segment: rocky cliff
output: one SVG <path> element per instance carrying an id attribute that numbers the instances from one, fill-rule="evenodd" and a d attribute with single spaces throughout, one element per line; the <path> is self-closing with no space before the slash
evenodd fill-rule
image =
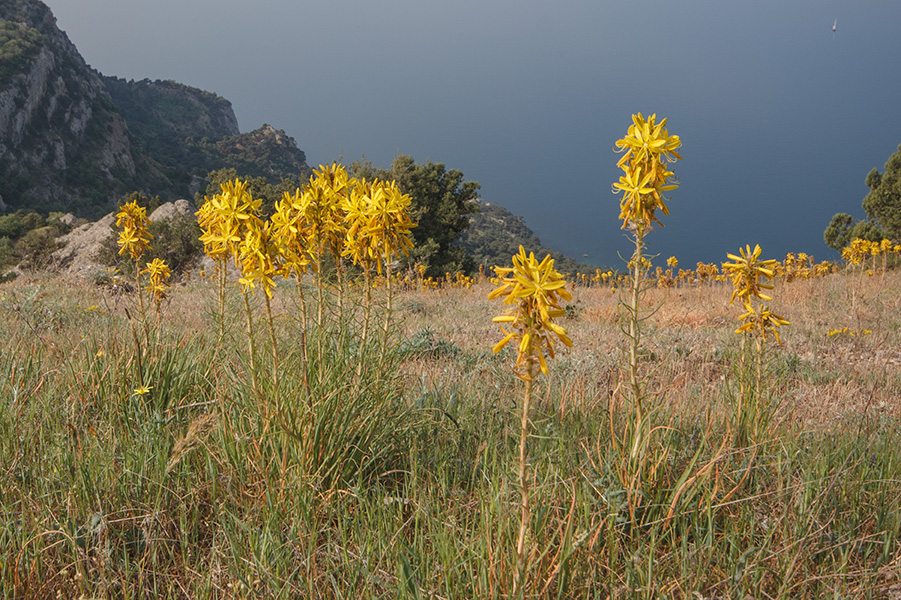
<path id="1" fill-rule="evenodd" d="M 0 5 L 0 20 L 8 38 L 0 58 L 3 75 L 0 86 L 0 195 L 4 204 L 10 208 L 27 207 L 49 210 L 61 210 L 74 202 L 80 204 L 105 204 L 135 176 L 136 165 L 125 121 L 116 110 L 99 77 L 88 67 L 66 35 L 57 28 L 55 19 L 49 9 L 40 2 L 25 0 L 4 0 Z M 18 51 L 28 39 L 36 41 L 24 51 Z"/>
<path id="2" fill-rule="evenodd" d="M 309 173 L 304 154 L 284 132 L 266 125 L 253 132 L 241 135 L 231 103 L 217 95 L 171 81 L 134 81 L 104 76 L 90 68 L 58 25 L 49 8 L 38 0 L 0 0 L 0 212 L 22 208 L 73 213 L 94 219 L 111 210 L 117 200 L 134 190 L 170 200 L 191 195 L 200 188 L 209 171 L 234 167 L 241 176 L 264 176 L 276 179 L 305 177 Z"/>

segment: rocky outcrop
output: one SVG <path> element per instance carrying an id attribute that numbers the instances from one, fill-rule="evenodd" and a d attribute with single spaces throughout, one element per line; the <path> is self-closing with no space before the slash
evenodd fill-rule
<path id="1" fill-rule="evenodd" d="M 184 199 L 180 199 L 173 202 L 168 202 L 161 205 L 150 214 L 147 218 L 152 222 L 166 221 L 176 217 L 186 215 L 191 215 L 196 212 L 196 208 L 188 201 Z"/>
<path id="2" fill-rule="evenodd" d="M 295 140 L 284 132 L 267 124 L 251 132 L 229 137 L 214 144 L 215 151 L 243 176 L 273 178 L 277 180 L 285 176 L 298 177 L 302 180 L 309 176 L 311 171 L 306 162 L 304 152 L 297 147 Z"/>
<path id="3" fill-rule="evenodd" d="M 86 275 L 106 268 L 102 263 L 101 256 L 103 249 L 117 236 L 114 226 L 116 218 L 114 213 L 109 213 L 97 221 L 81 225 L 58 239 L 61 248 L 52 253 L 51 260 L 54 268 L 72 274 Z M 165 221 L 181 215 L 193 214 L 196 210 L 190 202 L 184 199 L 180 199 L 173 202 L 163 203 L 147 217 L 152 222 Z M 63 219 L 75 218 L 71 215 L 64 215 Z"/>
<path id="4" fill-rule="evenodd" d="M 115 221 L 115 214 L 111 212 L 96 222 L 84 224 L 58 239 L 61 247 L 51 255 L 52 264 L 57 268 L 70 273 L 87 273 L 91 271 L 104 268 L 100 262 L 99 256 L 106 242 L 115 235 L 113 228 Z"/>

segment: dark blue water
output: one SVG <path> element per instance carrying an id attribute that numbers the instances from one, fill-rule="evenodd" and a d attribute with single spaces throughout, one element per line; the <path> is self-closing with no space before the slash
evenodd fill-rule
<path id="1" fill-rule="evenodd" d="M 219 93 L 232 101 L 243 131 L 269 123 L 293 135 L 311 164 L 362 157 L 386 166 L 398 152 L 443 163 L 482 183 L 482 197 L 523 215 L 545 244 L 602 265 L 616 265 L 629 248 L 617 222 L 618 200 L 609 189 L 618 176 L 612 144 L 626 132 L 632 112 L 658 113 L 683 140 L 683 160 L 674 166 L 682 186 L 671 194 L 671 214 L 649 238 L 653 252 L 679 257 L 681 265 L 722 260 L 741 245 L 760 243 L 769 258 L 803 250 L 819 259 L 837 256 L 823 244 L 822 233 L 835 212 L 849 212 L 860 218 L 866 172 L 882 165 L 901 142 L 901 80 L 895 60 L 901 53 L 901 2 L 768 0 L 742 3 L 722 0 L 602 2 L 360 0 L 319 3 L 260 0 L 251 4 L 237 0 L 161 0 L 136 6 L 116 0 L 50 0 L 59 23 L 92 66 L 111 76 L 172 79 Z"/>

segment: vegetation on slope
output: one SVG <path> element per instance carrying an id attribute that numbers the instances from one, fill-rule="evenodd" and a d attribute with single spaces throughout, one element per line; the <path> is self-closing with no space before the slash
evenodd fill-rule
<path id="1" fill-rule="evenodd" d="M 484 266 L 488 273 L 492 273 L 491 267 L 505 265 L 521 246 L 532 252 L 540 259 L 549 254 L 554 258 L 556 270 L 566 274 L 584 273 L 593 273 L 595 268 L 572 259 L 559 252 L 553 251 L 544 247 L 537 236 L 525 223 L 523 218 L 512 214 L 505 208 L 493 203 L 480 203 L 478 211 L 470 216 L 470 226 L 460 235 L 459 244 L 472 258 L 475 264 Z"/>
<path id="2" fill-rule="evenodd" d="M 25 24 L 7 20 L 8 21 L 0 21 L 0 83 L 6 82 L 14 75 L 24 70 L 39 51 L 44 41 L 44 37 L 36 29 Z"/>

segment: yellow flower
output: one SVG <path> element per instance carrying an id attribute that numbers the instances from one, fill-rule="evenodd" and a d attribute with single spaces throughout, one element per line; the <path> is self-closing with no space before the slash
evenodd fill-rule
<path id="1" fill-rule="evenodd" d="M 681 145 L 679 136 L 675 135 L 670 136 L 665 128 L 667 118 L 655 124 L 657 114 L 652 114 L 646 121 L 641 113 L 632 116 L 633 122 L 624 138 L 616 142 L 616 148 L 627 151 L 617 165 L 621 167 L 631 158 L 634 162 L 640 162 L 652 158 L 663 157 L 670 160 L 682 159 L 676 151 Z"/>
<path id="2" fill-rule="evenodd" d="M 119 254 L 124 255 L 127 251 L 133 259 L 138 260 L 149 248 L 149 242 L 153 237 L 148 231 L 149 221 L 146 216 L 146 209 L 138 205 L 136 199 L 121 206 L 120 211 L 116 216 L 116 226 L 122 228 L 119 237 L 118 243 L 120 247 Z"/>
<path id="3" fill-rule="evenodd" d="M 566 311 L 559 305 L 562 300 L 571 301 L 571 295 L 566 288 L 566 282 L 562 275 L 553 268 L 553 259 L 548 255 L 539 264 L 533 253 L 526 255 L 524 248 L 520 246 L 519 253 L 512 258 L 513 268 L 495 267 L 499 286 L 488 295 L 488 299 L 503 298 L 504 303 L 513 306 L 507 313 L 492 320 L 500 325 L 505 337 L 492 348 L 496 354 L 513 339 L 519 340 L 517 361 L 514 370 L 520 378 L 530 380 L 533 374 L 533 367 L 536 361 L 542 373 L 548 372 L 545 356 L 554 358 L 553 337 L 570 347 L 572 343 L 564 328 L 554 323 L 553 319 L 563 316 Z"/>
<path id="4" fill-rule="evenodd" d="M 616 148 L 624 153 L 617 164 L 624 172 L 617 183 L 612 184 L 614 193 L 622 193 L 620 218 L 623 222 L 622 228 L 647 228 L 654 222 L 662 225 L 656 215 L 657 209 L 668 215 L 668 210 L 663 193 L 678 188 L 673 179 L 674 173 L 666 168 L 666 164 L 682 158 L 676 151 L 681 145 L 679 137 L 675 135 L 670 136 L 665 128 L 666 118 L 657 124 L 655 114 L 646 120 L 640 113 L 633 116 L 633 123 L 629 128 L 626 136 L 616 142 Z"/>
<path id="5" fill-rule="evenodd" d="M 762 305 L 755 309 L 750 302 L 746 302 L 744 306 L 746 312 L 739 317 L 739 320 L 745 322 L 734 332 L 738 334 L 743 333 L 752 333 L 757 335 L 764 340 L 770 332 L 775 336 L 777 342 L 782 343 L 777 330 L 779 327 L 791 324 L 782 317 L 770 311 L 766 305 Z"/>
<path id="6" fill-rule="evenodd" d="M 257 284 L 261 284 L 267 296 L 272 299 L 272 291 L 276 285 L 273 277 L 279 274 L 279 270 L 277 266 L 278 258 L 278 248 L 271 238 L 271 222 L 264 222 L 255 216 L 246 221 L 246 230 L 238 249 L 239 265 L 243 275 L 238 281 L 246 289 L 255 290 Z"/>
<path id="7" fill-rule="evenodd" d="M 745 302 L 751 299 L 773 300 L 772 298 L 762 293 L 763 289 L 773 289 L 772 285 L 762 283 L 761 279 L 771 279 L 774 275 L 775 260 L 760 260 L 761 248 L 756 244 L 753 252 L 748 245 L 740 251 L 741 256 L 726 254 L 734 263 L 723 263 L 723 271 L 730 276 L 734 286 L 734 290 L 729 304 L 734 302 L 736 298 L 743 298 Z"/>
<path id="8" fill-rule="evenodd" d="M 171 289 L 167 284 L 171 275 L 169 267 L 163 260 L 157 258 L 146 264 L 146 268 L 140 272 L 149 275 L 149 280 L 146 288 L 150 293 L 154 301 L 159 309 L 160 302 L 168 296 L 167 292 Z"/>
<path id="9" fill-rule="evenodd" d="M 133 390 L 132 395 L 141 398 L 147 394 L 152 390 L 152 386 L 139 386 Z"/>

